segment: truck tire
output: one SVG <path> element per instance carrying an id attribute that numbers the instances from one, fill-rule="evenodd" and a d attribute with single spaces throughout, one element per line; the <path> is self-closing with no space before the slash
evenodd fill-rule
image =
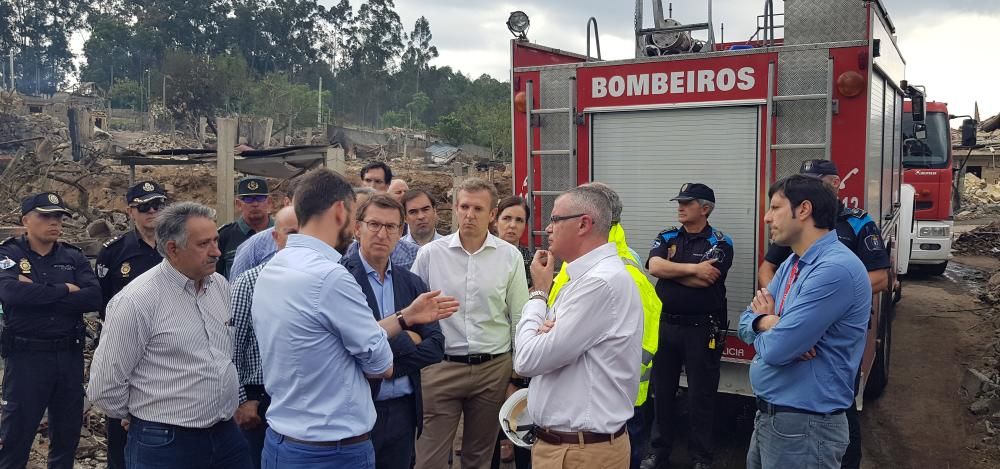
<path id="1" fill-rule="evenodd" d="M 948 261 L 938 264 L 934 264 L 923 266 L 930 275 L 939 276 L 944 274 L 948 265 Z"/>
<path id="2" fill-rule="evenodd" d="M 864 397 L 867 399 L 877 399 L 882 396 L 888 383 L 889 377 L 891 358 L 893 303 L 884 299 L 886 295 L 882 295 L 882 320 L 880 324 L 879 342 L 872 368 L 864 390 Z"/>

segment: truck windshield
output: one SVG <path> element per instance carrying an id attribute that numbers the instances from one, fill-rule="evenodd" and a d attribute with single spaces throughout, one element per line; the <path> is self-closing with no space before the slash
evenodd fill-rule
<path id="1" fill-rule="evenodd" d="M 925 140 L 918 140 L 915 136 L 911 114 L 904 112 L 902 122 L 903 152 L 903 165 L 907 168 L 946 168 L 950 165 L 949 158 L 950 133 L 947 116 L 943 113 L 936 112 L 926 114 L 927 135 Z"/>

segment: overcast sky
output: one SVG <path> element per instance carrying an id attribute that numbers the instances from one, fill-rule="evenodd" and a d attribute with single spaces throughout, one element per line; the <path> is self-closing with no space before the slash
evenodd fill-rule
<path id="1" fill-rule="evenodd" d="M 474 77 L 485 73 L 505 81 L 509 75 L 508 41 L 512 37 L 504 24 L 511 10 L 524 10 L 532 23 L 527 36 L 539 44 L 581 53 L 586 49 L 586 21 L 591 15 L 598 19 L 603 59 L 621 59 L 633 57 L 632 35 L 634 2 L 629 0 L 539 0 L 515 2 L 471 0 L 396 0 L 396 9 L 407 32 L 412 30 L 415 20 L 421 16 L 427 17 L 440 55 L 432 64 L 452 67 Z M 926 85 L 931 99 L 949 102 L 952 114 L 972 114 L 974 101 L 978 100 L 982 118 L 1000 113 L 1000 91 L 997 83 L 1000 76 L 1000 60 L 996 59 L 996 35 L 1000 28 L 1000 0 L 883 0 L 896 27 L 901 50 L 907 62 L 907 78 L 913 83 Z M 749 38 L 755 30 L 756 16 L 763 13 L 764 0 L 716 0 L 712 17 L 719 37 L 721 24 L 725 25 L 724 38 L 728 42 Z M 707 2 L 700 0 L 674 1 L 673 17 L 686 23 L 707 21 Z M 784 1 L 774 0 L 775 9 L 781 12 Z M 646 0 L 648 24 L 652 0 Z M 361 0 L 352 0 L 356 10 Z"/>

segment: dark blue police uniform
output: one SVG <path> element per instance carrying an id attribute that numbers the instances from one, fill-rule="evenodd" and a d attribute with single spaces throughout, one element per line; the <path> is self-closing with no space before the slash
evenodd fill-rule
<path id="1" fill-rule="evenodd" d="M 85 329 L 82 320 L 83 313 L 100 310 L 101 304 L 100 287 L 87 259 L 79 249 L 69 244 L 56 241 L 49 253 L 42 255 L 32 250 L 26 235 L 0 242 L 0 299 L 4 312 L 3 330 L 0 334 L 0 351 L 5 359 L 2 414 L 0 418 L 0 468 L 21 468 L 25 466 L 41 418 L 47 408 L 50 440 L 49 468 L 72 468 L 82 423 L 84 392 L 82 384 L 84 371 L 83 352 Z M 43 192 L 22 201 L 22 214 L 36 210 L 42 213 L 68 213 L 58 196 Z M 70 293 L 67 283 L 78 286 L 81 290 Z"/>
<path id="2" fill-rule="evenodd" d="M 724 329 L 727 312 L 725 280 L 733 259 L 733 242 L 731 238 L 707 224 L 701 232 L 691 233 L 682 228 L 672 228 L 661 232 L 653 242 L 648 258 L 658 257 L 678 263 L 699 263 L 712 258 L 721 275 L 712 285 L 702 288 L 690 287 L 672 279 L 659 279 L 654 287 L 663 304 L 660 329 L 659 348 L 654 360 L 652 381 L 655 393 L 654 404 L 661 437 L 657 458 L 658 467 L 666 467 L 677 425 L 674 416 L 674 402 L 682 369 L 686 372 L 690 407 L 690 453 L 694 462 L 710 464 L 712 460 L 712 423 L 714 416 L 714 401 L 720 378 L 720 364 L 723 345 L 720 331 Z M 676 200 L 704 199 L 714 203 L 714 191 L 701 184 L 686 184 Z"/>
<path id="3" fill-rule="evenodd" d="M 145 242 L 137 229 L 107 241 L 97 256 L 95 268 L 102 293 L 101 319 L 103 319 L 108 302 L 130 282 L 162 261 L 162 257 L 156 249 Z M 151 181 L 140 181 L 131 187 L 126 194 L 126 203 L 144 213 L 161 210 L 165 206 L 166 193 L 158 183 Z M 108 418 L 106 424 L 108 451 L 108 469 L 121 469 L 125 468 L 124 451 L 127 440 L 127 434 L 121 425 L 121 419 Z"/>

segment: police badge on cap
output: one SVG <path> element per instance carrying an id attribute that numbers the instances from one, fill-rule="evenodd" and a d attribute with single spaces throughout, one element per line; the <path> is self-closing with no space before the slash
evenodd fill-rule
<path id="1" fill-rule="evenodd" d="M 153 181 L 141 181 L 129 188 L 126 197 L 126 202 L 130 205 L 135 205 L 145 203 L 157 199 L 166 199 L 166 194 L 164 189 L 157 183 Z"/>
<path id="2" fill-rule="evenodd" d="M 21 205 L 22 215 L 26 215 L 33 210 L 41 213 L 61 213 L 68 216 L 72 214 L 65 206 L 60 198 L 56 194 L 48 192 L 44 192 L 29 196 L 23 199 Z"/>
<path id="3" fill-rule="evenodd" d="M 265 179 L 257 176 L 251 176 L 240 179 L 237 185 L 237 196 L 240 197 L 246 196 L 265 195 L 269 194 L 267 183 Z"/>

